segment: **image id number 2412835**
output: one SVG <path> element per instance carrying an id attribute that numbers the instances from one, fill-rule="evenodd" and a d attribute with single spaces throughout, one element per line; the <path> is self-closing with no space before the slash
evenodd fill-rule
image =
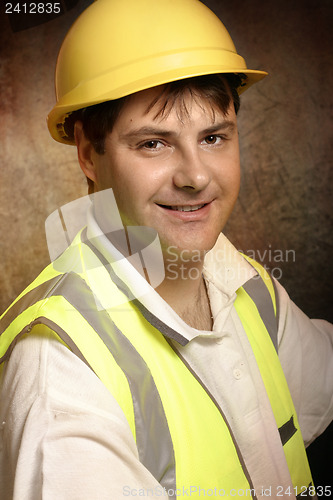
<path id="1" fill-rule="evenodd" d="M 26 2 L 23 3 L 19 2 L 6 2 L 5 7 L 5 13 L 8 14 L 59 14 L 61 11 L 61 6 L 60 2 Z"/>

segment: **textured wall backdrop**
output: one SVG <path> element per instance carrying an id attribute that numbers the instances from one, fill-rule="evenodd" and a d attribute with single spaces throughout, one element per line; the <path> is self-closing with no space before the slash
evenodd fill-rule
<path id="1" fill-rule="evenodd" d="M 250 68 L 268 70 L 270 76 L 244 94 L 239 117 L 243 182 L 239 201 L 227 226 L 226 233 L 237 247 L 266 264 L 286 288 L 296 303 L 310 316 L 333 320 L 333 309 L 331 304 L 332 260 L 332 83 L 331 35 L 333 18 L 331 0 L 244 0 L 240 3 L 221 0 L 206 0 L 206 4 L 221 18 L 229 30 L 238 50 L 245 58 Z M 63 204 L 86 194 L 85 180 L 79 171 L 74 148 L 57 144 L 48 135 L 45 118 L 54 103 L 53 77 L 56 55 L 66 31 L 81 10 L 91 2 L 81 0 L 75 8 L 58 18 L 36 27 L 14 33 L 2 9 L 0 16 L 0 87 L 0 177 L 0 217 L 1 229 L 0 252 L 0 311 L 4 310 L 15 297 L 39 272 L 49 261 L 44 233 L 44 221 L 48 215 Z"/>
<path id="2" fill-rule="evenodd" d="M 282 282 L 296 303 L 311 316 L 333 319 L 330 294 L 332 277 L 331 253 L 332 249 L 331 179 L 332 127 L 332 72 L 331 47 L 332 5 L 330 0 L 290 0 L 274 1 L 250 0 L 239 3 L 220 0 L 206 0 L 207 5 L 219 15 L 229 30 L 238 50 L 247 60 L 249 67 L 268 70 L 270 76 L 244 94 L 239 119 L 243 176 L 240 198 L 225 232 L 237 247 L 264 262 Z M 49 261 L 43 230 L 45 218 L 59 206 L 86 193 L 85 181 L 77 166 L 75 148 L 58 144 L 48 136 L 45 118 L 54 103 L 53 79 L 56 56 L 66 31 L 81 10 L 91 2 L 81 0 L 76 7 L 61 17 L 36 27 L 13 33 L 5 14 L 1 12 L 0 107 L 0 177 L 0 216 L 1 226 L 0 255 L 0 310 L 4 309 Z"/>

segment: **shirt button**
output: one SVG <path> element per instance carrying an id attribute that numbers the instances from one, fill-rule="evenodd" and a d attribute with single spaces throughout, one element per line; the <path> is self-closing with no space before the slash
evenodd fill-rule
<path id="1" fill-rule="evenodd" d="M 240 379 L 242 376 L 242 371 L 239 369 L 234 369 L 233 372 L 233 374 L 236 380 L 237 378 L 237 380 Z"/>

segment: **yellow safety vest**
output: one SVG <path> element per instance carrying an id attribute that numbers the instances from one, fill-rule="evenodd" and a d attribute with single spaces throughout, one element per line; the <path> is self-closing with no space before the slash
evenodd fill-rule
<path id="1" fill-rule="evenodd" d="M 57 261 L 47 267 L 2 316 L 0 324 L 0 363 L 5 360 L 17 340 L 35 325 L 41 323 L 51 328 L 65 344 L 91 368 L 114 396 L 125 414 L 137 445 L 140 460 L 173 498 L 185 491 L 191 492 L 192 498 L 198 498 L 208 491 L 220 492 L 218 496 L 234 496 L 233 491 L 245 491 L 247 497 L 256 498 L 253 486 L 235 438 L 223 412 L 202 382 L 177 351 L 177 344 L 186 345 L 187 340 L 151 314 L 137 299 L 128 300 L 129 294 L 126 284 L 120 281 L 109 264 L 85 237 L 83 231 Z M 294 406 L 276 351 L 276 300 L 272 281 L 263 267 L 251 260 L 252 264 L 260 273 L 238 290 L 235 307 L 249 339 L 261 373 L 276 421 L 295 491 L 304 494 L 304 487 L 313 483 Z"/>

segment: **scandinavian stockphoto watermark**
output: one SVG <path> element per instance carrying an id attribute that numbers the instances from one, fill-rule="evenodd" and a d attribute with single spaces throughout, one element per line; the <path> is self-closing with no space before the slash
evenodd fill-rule
<path id="1" fill-rule="evenodd" d="M 282 266 L 287 263 L 296 263 L 296 253 L 294 249 L 280 249 L 272 248 L 270 243 L 267 248 L 260 250 L 249 249 L 244 251 L 238 250 L 243 254 L 249 257 L 259 263 L 268 271 L 269 271 L 272 277 L 278 280 L 282 278 L 283 273 Z"/>
<path id="2" fill-rule="evenodd" d="M 199 267 L 194 264 L 202 260 L 202 251 L 194 250 L 190 253 L 185 250 L 180 250 L 175 246 L 168 246 L 166 253 L 167 257 L 166 266 L 166 273 L 169 280 L 186 279 L 196 280 L 200 277 L 201 271 Z M 244 266 L 242 260 L 236 259 L 232 247 L 226 246 L 214 250 L 214 259 L 210 261 L 210 272 L 215 278 L 219 278 L 225 281 L 236 280 L 244 280 L 248 279 L 248 268 Z M 240 253 L 249 257 L 260 264 L 264 269 L 270 273 L 272 277 L 278 280 L 282 279 L 284 264 L 296 261 L 296 254 L 295 250 L 289 249 L 286 250 L 274 249 L 269 243 L 268 248 L 261 250 L 250 249 L 245 251 L 239 250 Z"/>
<path id="3" fill-rule="evenodd" d="M 106 309 L 139 298 L 144 291 L 140 277 L 149 283 L 153 288 L 157 288 L 165 278 L 170 280 L 185 279 L 196 280 L 201 278 L 202 269 L 200 263 L 204 257 L 210 260 L 209 272 L 224 283 L 233 280 L 246 280 L 250 278 L 249 271 L 250 266 L 244 266 L 244 262 L 229 244 L 213 250 L 213 258 L 210 258 L 206 251 L 191 249 L 190 251 L 174 246 L 170 246 L 162 251 L 158 234 L 155 229 L 144 226 L 128 226 L 124 227 L 112 189 L 102 191 L 82 197 L 63 206 L 48 217 L 45 223 L 46 237 L 50 258 L 55 269 L 60 272 L 68 272 L 68 258 L 70 258 L 71 270 L 80 275 L 84 272 L 92 284 L 96 283 L 96 268 L 106 268 L 110 274 L 122 275 L 126 277 L 126 270 L 132 269 L 131 264 L 137 271 L 137 287 L 129 287 L 127 295 L 121 294 L 112 297 L 112 302 L 97 305 L 99 309 Z M 259 263 L 277 280 L 281 279 L 285 263 L 296 262 L 296 251 L 275 249 L 269 244 L 267 248 L 262 250 L 248 250 L 241 252 Z M 113 243 L 112 258 L 101 260 L 98 254 L 98 248 L 108 246 L 108 240 Z M 60 257 L 69 248 L 66 261 Z M 90 233 L 85 229 L 90 217 Z M 130 272 L 129 282 L 133 281 L 133 273 Z M 95 250 L 91 252 L 86 248 L 89 246 Z"/>

